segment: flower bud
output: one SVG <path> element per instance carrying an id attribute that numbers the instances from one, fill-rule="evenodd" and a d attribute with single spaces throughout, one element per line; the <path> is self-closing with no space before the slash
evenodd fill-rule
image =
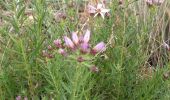
<path id="1" fill-rule="evenodd" d="M 95 72 L 99 72 L 99 71 L 98 67 L 94 66 L 92 66 L 91 68 L 90 66 L 90 71 Z"/>
<path id="2" fill-rule="evenodd" d="M 46 57 L 50 58 L 54 58 L 54 55 L 52 54 L 48 54 L 48 56 Z"/>
<path id="3" fill-rule="evenodd" d="M 101 42 L 97 44 L 91 51 L 92 54 L 94 55 L 99 52 L 104 51 L 106 49 L 105 44 L 104 42 Z"/>
<path id="4" fill-rule="evenodd" d="M 77 33 L 78 32 L 72 32 L 72 38 L 73 42 L 77 45 L 79 43 L 79 39 Z"/>
<path id="5" fill-rule="evenodd" d="M 83 39 L 84 37 L 85 36 L 81 35 L 79 37 L 79 43 L 83 43 Z"/>
<path id="6" fill-rule="evenodd" d="M 48 53 L 45 49 L 44 51 L 43 49 L 42 54 L 43 57 L 47 57 L 48 55 Z"/>
<path id="7" fill-rule="evenodd" d="M 28 98 L 26 97 L 24 97 L 24 100 L 28 100 Z"/>
<path id="8" fill-rule="evenodd" d="M 84 36 L 83 41 L 83 42 L 88 43 L 90 39 L 90 32 L 91 31 L 87 30 Z"/>
<path id="9" fill-rule="evenodd" d="M 53 42 L 57 48 L 61 48 L 62 47 L 61 42 L 61 40 L 59 39 L 54 40 Z"/>
<path id="10" fill-rule="evenodd" d="M 17 100 L 21 100 L 21 96 L 17 96 L 16 99 Z"/>
<path id="11" fill-rule="evenodd" d="M 68 55 L 67 54 L 65 50 L 61 48 L 58 50 L 58 53 L 64 56 Z"/>
<path id="12" fill-rule="evenodd" d="M 50 44 L 47 48 L 49 49 L 47 50 L 52 50 L 53 49 L 51 45 Z"/>
<path id="13" fill-rule="evenodd" d="M 120 5 L 123 4 L 123 0 L 119 0 L 119 3 Z"/>
<path id="14" fill-rule="evenodd" d="M 77 61 L 81 63 L 81 62 L 85 61 L 83 57 L 79 57 L 78 56 Z"/>
<path id="15" fill-rule="evenodd" d="M 87 43 L 82 43 L 80 46 L 80 50 L 82 53 L 86 53 L 89 52 L 89 44 Z"/>
<path id="16" fill-rule="evenodd" d="M 66 46 L 73 49 L 74 47 L 74 45 L 70 38 L 69 38 L 66 36 L 64 36 L 64 39 Z"/>

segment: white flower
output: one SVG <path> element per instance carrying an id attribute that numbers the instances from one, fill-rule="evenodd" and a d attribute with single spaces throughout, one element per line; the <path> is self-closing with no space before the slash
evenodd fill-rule
<path id="1" fill-rule="evenodd" d="M 88 5 L 88 12 L 91 14 L 95 14 L 94 17 L 96 17 L 99 13 L 101 15 L 104 20 L 104 18 L 105 14 L 109 12 L 110 10 L 111 9 L 106 9 L 103 4 L 98 3 L 97 6 L 98 7 L 91 6 L 93 5 Z"/>

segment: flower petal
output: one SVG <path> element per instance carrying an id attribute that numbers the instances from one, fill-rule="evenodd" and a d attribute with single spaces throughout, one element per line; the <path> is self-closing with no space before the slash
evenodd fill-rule
<path id="1" fill-rule="evenodd" d="M 77 45 L 79 41 L 79 39 L 77 33 L 78 32 L 72 32 L 72 38 L 73 42 Z"/>
<path id="2" fill-rule="evenodd" d="M 83 42 L 88 43 L 90 39 L 90 32 L 87 28 L 87 30 L 84 36 L 83 41 Z"/>
<path id="3" fill-rule="evenodd" d="M 64 40 L 67 47 L 72 48 L 74 48 L 74 45 L 70 38 L 69 38 L 66 36 L 64 36 Z"/>
<path id="4" fill-rule="evenodd" d="M 91 53 L 95 55 L 97 53 L 105 50 L 106 48 L 105 43 L 103 42 L 101 42 L 97 44 L 91 51 Z"/>

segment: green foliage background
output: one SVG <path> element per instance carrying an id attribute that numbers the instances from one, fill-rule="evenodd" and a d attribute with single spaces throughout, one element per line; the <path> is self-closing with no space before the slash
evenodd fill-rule
<path id="1" fill-rule="evenodd" d="M 89 26 L 92 33 L 92 36 L 90 41 L 93 45 L 101 41 L 109 44 L 105 53 L 97 57 L 96 58 L 94 63 L 99 66 L 100 72 L 98 73 L 91 73 L 86 67 L 74 61 L 68 61 L 59 54 L 55 54 L 55 58 L 51 59 L 42 57 L 42 50 L 46 49 L 48 45 L 53 44 L 54 39 L 61 37 L 65 34 L 68 34 L 68 30 L 73 31 L 78 30 L 79 19 L 78 17 L 79 13 L 78 10 L 82 7 L 79 5 L 84 5 L 88 3 L 80 0 L 74 2 L 74 7 L 69 7 L 71 4 L 71 0 L 64 0 L 60 1 L 50 0 L 34 0 L 26 2 L 25 0 L 20 0 L 20 2 L 13 0 L 0 0 L 0 15 L 3 20 L 3 25 L 0 26 L 0 100 L 14 100 L 17 96 L 28 97 L 29 100 L 53 100 L 51 99 L 58 100 L 170 100 L 170 82 L 169 78 L 163 78 L 164 74 L 168 72 L 170 67 L 169 66 L 168 58 L 169 58 L 168 51 L 164 49 L 162 45 L 165 36 L 167 36 L 166 28 L 168 21 L 166 11 L 169 6 L 169 1 L 167 0 L 160 6 L 156 6 L 148 7 L 144 1 L 145 0 L 138 0 L 134 1 L 130 0 L 125 0 L 123 7 L 119 5 L 117 0 L 110 2 L 108 6 L 111 10 L 111 17 L 104 20 L 100 17 L 92 18 Z M 61 11 L 66 13 L 66 19 L 59 22 L 54 21 L 53 13 L 57 11 Z M 35 21 L 32 22 L 24 13 L 28 8 L 32 11 Z M 151 57 L 156 56 L 157 61 L 153 60 L 152 59 L 153 67 L 149 61 Z"/>

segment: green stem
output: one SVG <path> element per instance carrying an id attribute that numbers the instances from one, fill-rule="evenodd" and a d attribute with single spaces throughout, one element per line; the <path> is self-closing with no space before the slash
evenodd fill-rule
<path id="1" fill-rule="evenodd" d="M 81 65 L 78 63 L 76 67 L 76 71 L 74 75 L 73 84 L 72 82 L 73 85 L 71 97 L 71 100 L 76 100 L 77 94 L 76 93 L 78 92 L 77 87 L 79 86 L 78 82 L 79 84 L 79 80 L 81 75 L 81 68 L 80 70 L 81 66 L 80 68 Z"/>

